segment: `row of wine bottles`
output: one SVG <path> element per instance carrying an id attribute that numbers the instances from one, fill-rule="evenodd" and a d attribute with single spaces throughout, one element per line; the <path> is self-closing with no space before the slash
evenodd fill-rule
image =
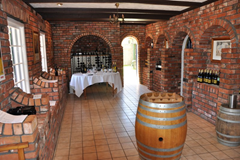
<path id="1" fill-rule="evenodd" d="M 220 79 L 219 77 L 220 71 L 218 75 L 218 72 L 217 71 L 205 69 L 204 71 L 203 69 L 201 70 L 199 69 L 198 77 L 197 78 L 197 82 L 202 83 L 206 83 L 210 84 L 219 85 L 220 81 Z"/>

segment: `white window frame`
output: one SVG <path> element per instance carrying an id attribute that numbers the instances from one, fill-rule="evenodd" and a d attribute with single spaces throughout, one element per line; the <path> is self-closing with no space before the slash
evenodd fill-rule
<path id="1" fill-rule="evenodd" d="M 19 87 L 25 92 L 28 93 L 30 93 L 29 75 L 28 70 L 28 64 L 27 57 L 26 46 L 25 35 L 24 24 L 17 21 L 11 18 L 7 17 L 8 25 L 10 27 L 15 28 L 19 30 L 19 37 L 17 37 L 19 42 L 21 42 L 22 43 L 18 46 L 14 46 L 16 47 L 20 47 L 18 49 L 20 48 L 22 55 L 18 55 L 22 60 L 21 64 L 23 64 L 21 69 L 21 73 L 17 73 L 17 76 L 21 75 L 23 78 L 23 79 L 17 82 L 15 82 L 15 74 L 13 73 L 14 87 Z M 11 59 L 13 58 L 12 54 L 11 45 L 11 41 L 10 44 L 10 49 Z M 14 66 L 18 65 L 19 64 L 14 64 L 14 61 L 12 60 L 13 67 L 13 71 L 14 72 Z M 21 83 L 23 80 L 23 88 L 20 87 L 20 81 Z M 10 38 L 9 36 L 9 40 L 10 42 Z"/>
<path id="2" fill-rule="evenodd" d="M 46 71 L 48 71 L 47 68 L 47 63 L 46 48 L 46 44 L 45 33 L 44 32 L 40 32 L 40 47 L 41 53 L 42 71 L 48 72 Z"/>

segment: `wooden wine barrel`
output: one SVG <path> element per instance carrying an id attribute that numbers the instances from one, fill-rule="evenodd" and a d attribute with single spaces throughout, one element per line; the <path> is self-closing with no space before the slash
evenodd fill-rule
<path id="1" fill-rule="evenodd" d="M 187 130 L 187 125 L 186 110 L 183 99 L 182 97 L 173 93 L 161 93 L 153 92 L 141 95 L 139 102 L 136 119 L 135 126 L 135 131 L 138 150 L 141 159 L 148 160 L 176 160 L 180 159 L 183 147 L 185 142 Z"/>
<path id="2" fill-rule="evenodd" d="M 240 145 L 240 107 L 239 107 L 235 109 L 228 108 L 228 106 L 227 104 L 223 104 L 220 108 L 217 117 L 216 126 L 216 130 L 218 142 L 224 145 L 229 146 L 236 146 Z"/>

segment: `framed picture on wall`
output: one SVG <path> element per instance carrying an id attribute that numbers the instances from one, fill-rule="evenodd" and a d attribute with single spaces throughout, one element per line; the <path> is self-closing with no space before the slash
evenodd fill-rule
<path id="1" fill-rule="evenodd" d="M 224 48 L 231 48 L 231 41 L 227 38 L 213 38 L 212 41 L 212 48 L 211 57 L 211 61 L 216 62 L 220 62 L 221 58 L 222 50 Z"/>
<path id="2" fill-rule="evenodd" d="M 2 56 L 1 46 L 0 46 L 0 81 L 2 81 L 5 80 L 4 65 L 3 65 L 3 57 Z M 1 42 L 1 41 L 0 41 Z M 1 43 L 0 44 L 1 44 Z"/>
<path id="3" fill-rule="evenodd" d="M 34 59 L 34 63 L 36 63 L 40 61 L 41 56 L 40 52 L 40 48 L 39 33 L 37 32 L 33 32 L 33 47 Z"/>

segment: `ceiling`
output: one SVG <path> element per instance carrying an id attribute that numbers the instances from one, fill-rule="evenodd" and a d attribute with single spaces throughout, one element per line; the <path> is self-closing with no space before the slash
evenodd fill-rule
<path id="1" fill-rule="evenodd" d="M 29 5 L 41 15 L 45 20 L 52 21 L 78 21 L 91 22 L 95 21 L 100 22 L 109 22 L 109 16 L 113 17 L 113 14 L 117 14 L 117 9 L 114 3 L 119 3 L 118 14 L 119 12 L 119 19 L 120 21 L 123 13 L 124 15 L 124 24 L 141 24 L 145 25 L 159 21 L 164 21 L 169 19 L 169 18 L 182 13 L 202 6 L 211 3 L 217 0 L 130 0 L 132 1 L 121 0 L 121 3 L 114 0 L 22 0 Z M 59 7 L 58 4 L 63 4 Z"/>

